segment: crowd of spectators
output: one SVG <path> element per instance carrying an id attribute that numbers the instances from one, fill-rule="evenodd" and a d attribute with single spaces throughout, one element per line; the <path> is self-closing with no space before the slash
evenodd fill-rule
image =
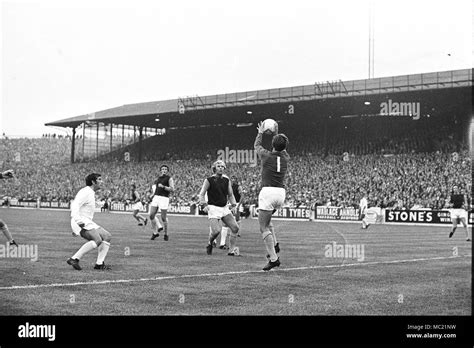
<path id="1" fill-rule="evenodd" d="M 332 134 L 328 136 L 323 129 L 290 129 L 284 130 L 290 140 L 289 151 L 291 159 L 287 180 L 287 205 L 294 206 L 331 205 L 336 206 L 357 206 L 363 192 L 368 192 L 369 202 L 373 205 L 403 209 L 418 207 L 437 209 L 445 207 L 453 185 L 459 185 L 471 202 L 471 159 L 466 147 L 446 130 L 429 131 L 424 130 L 396 132 L 390 137 L 388 133 L 363 135 Z M 84 186 L 84 177 L 91 172 L 97 172 L 103 175 L 105 186 L 98 198 L 122 203 L 130 198 L 130 186 L 133 182 L 142 196 L 147 196 L 153 182 L 159 174 L 159 165 L 167 163 L 175 180 L 176 191 L 171 195 L 171 203 L 190 204 L 195 201 L 205 178 L 211 174 L 210 165 L 216 158 L 216 151 L 226 149 L 253 149 L 255 128 L 222 127 L 218 130 L 211 128 L 202 128 L 171 131 L 148 139 L 143 142 L 142 162 L 137 162 L 137 145 L 130 146 L 93 161 L 70 164 L 71 138 L 45 136 L 35 139 L 0 139 L 0 169 L 15 169 L 16 180 L 3 181 L 0 195 L 26 200 L 67 201 L 73 199 L 78 190 Z M 227 172 L 229 176 L 236 176 L 245 193 L 245 201 L 249 204 L 256 204 L 260 185 L 259 167 L 248 163 L 233 163 L 227 160 Z M 131 162 L 124 161 L 124 152 L 130 152 Z M 268 149 L 270 141 L 268 136 L 264 143 Z"/>

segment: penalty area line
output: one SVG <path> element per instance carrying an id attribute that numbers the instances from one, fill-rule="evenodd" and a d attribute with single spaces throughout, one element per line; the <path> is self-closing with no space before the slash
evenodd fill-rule
<path id="1" fill-rule="evenodd" d="M 214 273 L 191 274 L 146 278 L 127 279 L 107 280 L 96 280 L 85 282 L 62 283 L 40 284 L 27 285 L 7 286 L 0 287 L 0 290 L 7 290 L 30 289 L 45 288 L 66 287 L 90 285 L 121 284 L 157 281 L 166 280 L 172 280 L 190 278 L 210 277 L 259 273 L 271 273 L 260 270 L 249 270 L 247 271 L 234 271 Z M 330 265 L 294 267 L 288 268 L 282 268 L 271 272 L 307 270 L 322 269 L 339 268 L 367 266 L 389 264 L 405 263 L 440 260 L 457 259 L 469 257 L 473 255 L 463 255 L 461 256 L 438 257 L 398 260 L 377 261 L 369 262 L 360 262 L 344 264 Z"/>

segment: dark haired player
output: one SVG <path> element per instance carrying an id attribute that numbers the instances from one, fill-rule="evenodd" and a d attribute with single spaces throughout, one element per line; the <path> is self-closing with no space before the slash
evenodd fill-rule
<path id="1" fill-rule="evenodd" d="M 93 222 L 94 211 L 96 205 L 95 192 L 101 189 L 103 181 L 100 173 L 91 173 L 85 178 L 86 186 L 77 193 L 71 205 L 71 226 L 74 236 L 80 236 L 88 241 L 66 262 L 78 271 L 82 269 L 79 263 L 80 259 L 88 252 L 98 247 L 98 256 L 94 269 L 99 270 L 111 270 L 110 266 L 105 265 L 104 261 L 110 246 L 111 234 L 100 226 Z"/>
<path id="2" fill-rule="evenodd" d="M 142 226 L 147 224 L 148 219 L 144 217 L 139 214 L 139 211 L 143 209 L 143 205 L 141 199 L 141 197 L 136 188 L 136 184 L 132 184 L 131 187 L 131 200 L 132 206 L 133 216 L 138 222 L 138 226 Z"/>
<path id="3" fill-rule="evenodd" d="M 458 186 L 454 186 L 450 199 L 449 205 L 451 209 L 449 208 L 452 222 L 452 229 L 449 235 L 450 239 L 454 234 L 458 223 L 461 222 L 465 230 L 466 237 L 466 241 L 470 241 L 467 223 L 467 211 L 462 206 L 468 208 L 467 200 L 465 195 L 460 192 Z"/>
<path id="4" fill-rule="evenodd" d="M 169 205 L 169 197 L 170 193 L 174 191 L 174 183 L 173 179 L 169 174 L 169 167 L 166 165 L 162 165 L 160 168 L 160 172 L 161 174 L 158 178 L 154 183 L 156 186 L 154 194 L 152 201 L 150 205 L 150 221 L 154 231 L 151 240 L 153 240 L 159 236 L 157 223 L 155 219 L 157 213 L 159 208 L 161 214 L 161 222 L 163 226 L 164 230 L 164 240 L 167 241 L 169 240 L 168 231 L 168 225 L 167 212 Z"/>
<path id="5" fill-rule="evenodd" d="M 230 228 L 231 232 L 229 244 L 230 246 L 228 256 L 237 256 L 239 253 L 236 244 L 236 239 L 239 231 L 239 227 L 235 220 L 234 215 L 236 204 L 235 198 L 233 192 L 229 178 L 223 174 L 226 166 L 222 160 L 218 160 L 212 164 L 213 175 L 205 179 L 199 195 L 201 208 L 208 214 L 208 218 L 210 222 L 211 232 L 206 250 L 208 255 L 212 255 L 213 243 L 221 231 L 222 227 L 221 222 Z M 229 211 L 228 202 L 230 202 L 232 210 Z M 205 199 L 206 192 L 208 198 L 207 203 Z"/>
<path id="6" fill-rule="evenodd" d="M 18 246 L 16 242 L 14 240 L 5 222 L 0 218 L 0 230 L 2 231 L 10 245 L 13 245 Z M 10 169 L 3 172 L 0 172 L 0 179 L 6 179 L 13 178 L 14 174 L 13 170 Z"/>
<path id="7" fill-rule="evenodd" d="M 259 208 L 258 218 L 260 227 L 260 231 L 267 251 L 268 264 L 263 268 L 264 272 L 281 265 L 277 254 L 280 250 L 279 245 L 276 241 L 276 238 L 271 221 L 272 214 L 284 204 L 286 193 L 284 186 L 284 180 L 288 168 L 289 156 L 286 149 L 289 142 L 287 136 L 283 134 L 278 134 L 278 127 L 272 139 L 272 151 L 266 150 L 262 145 L 262 139 L 264 131 L 262 121 L 257 126 L 258 133 L 255 140 L 254 147 L 261 161 L 262 188 L 259 194 L 258 210 Z"/>

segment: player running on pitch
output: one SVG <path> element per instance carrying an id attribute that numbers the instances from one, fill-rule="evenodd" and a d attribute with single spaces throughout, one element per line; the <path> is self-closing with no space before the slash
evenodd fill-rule
<path id="1" fill-rule="evenodd" d="M 362 198 L 360 199 L 359 206 L 359 220 L 362 221 L 362 228 L 364 229 L 368 228 L 368 226 L 365 220 L 366 215 L 368 208 L 368 204 L 367 195 L 364 191 L 362 194 Z"/>
<path id="2" fill-rule="evenodd" d="M 278 134 L 278 128 L 276 129 L 275 134 L 272 139 L 272 151 L 265 150 L 262 145 L 262 139 L 264 131 L 262 121 L 257 126 L 258 133 L 255 140 L 254 147 L 261 161 L 262 188 L 259 194 L 258 203 L 259 212 L 258 217 L 261 235 L 267 251 L 268 264 L 262 270 L 267 271 L 273 268 L 280 266 L 280 261 L 277 255 L 280 250 L 279 245 L 276 241 L 276 238 L 271 220 L 272 214 L 284 204 L 286 193 L 284 183 L 285 176 L 288 168 L 288 164 L 290 157 L 286 150 L 289 141 L 287 136 L 283 134 Z"/>
<path id="3" fill-rule="evenodd" d="M 218 160 L 212 164 L 213 175 L 205 179 L 199 195 L 201 208 L 207 213 L 212 231 L 206 249 L 208 255 L 212 255 L 213 245 L 214 241 L 220 233 L 222 228 L 221 221 L 231 229 L 231 233 L 229 242 L 230 246 L 228 256 L 237 256 L 236 240 L 239 231 L 239 227 L 236 222 L 234 216 L 236 206 L 236 202 L 229 178 L 223 174 L 226 166 L 222 160 Z M 230 202 L 232 210 L 228 209 L 228 202 Z M 205 196 L 207 192 L 208 200 L 206 203 Z"/>
<path id="4" fill-rule="evenodd" d="M 467 211 L 462 207 L 468 208 L 467 200 L 465 195 L 460 192 L 458 186 L 454 186 L 450 199 L 449 205 L 450 207 L 449 211 L 451 216 L 452 224 L 452 228 L 448 238 L 451 238 L 454 234 L 458 223 L 461 222 L 465 230 L 466 237 L 466 241 L 470 241 L 467 223 Z"/>
<path id="5" fill-rule="evenodd" d="M 143 205 L 142 203 L 140 194 L 139 194 L 135 184 L 131 184 L 131 200 L 132 206 L 133 216 L 138 222 L 138 226 L 142 226 L 147 224 L 148 219 L 139 214 L 139 211 L 143 209 Z"/>
<path id="6" fill-rule="evenodd" d="M 0 230 L 2 231 L 10 245 L 13 245 L 18 246 L 18 245 L 14 240 L 5 222 L 0 218 Z M 14 178 L 14 174 L 13 170 L 10 169 L 3 172 L 0 172 L 0 179 L 3 179 Z"/>
<path id="7" fill-rule="evenodd" d="M 155 219 L 155 218 L 159 209 L 161 213 L 160 217 L 164 230 L 164 240 L 167 241 L 169 240 L 168 229 L 168 222 L 167 213 L 169 205 L 169 197 L 170 193 L 174 191 L 174 183 L 173 179 L 169 174 L 169 169 L 168 165 L 161 165 L 160 170 L 160 175 L 154 183 L 155 190 L 153 194 L 154 194 L 152 201 L 150 205 L 150 221 L 154 231 L 151 240 L 153 240 L 159 236 L 159 231 L 161 228 Z"/>

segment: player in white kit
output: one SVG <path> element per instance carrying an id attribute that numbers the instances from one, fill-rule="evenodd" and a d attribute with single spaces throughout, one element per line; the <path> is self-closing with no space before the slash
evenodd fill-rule
<path id="1" fill-rule="evenodd" d="M 91 173 L 85 178 L 86 186 L 79 191 L 71 204 L 71 226 L 74 236 L 80 236 L 88 241 L 66 262 L 77 270 L 83 269 L 79 264 L 80 259 L 88 252 L 94 249 L 98 248 L 98 256 L 94 269 L 99 270 L 111 270 L 110 266 L 106 265 L 104 261 L 110 246 L 111 234 L 93 221 L 95 206 L 96 208 L 95 192 L 101 189 L 102 182 L 101 174 Z"/>

